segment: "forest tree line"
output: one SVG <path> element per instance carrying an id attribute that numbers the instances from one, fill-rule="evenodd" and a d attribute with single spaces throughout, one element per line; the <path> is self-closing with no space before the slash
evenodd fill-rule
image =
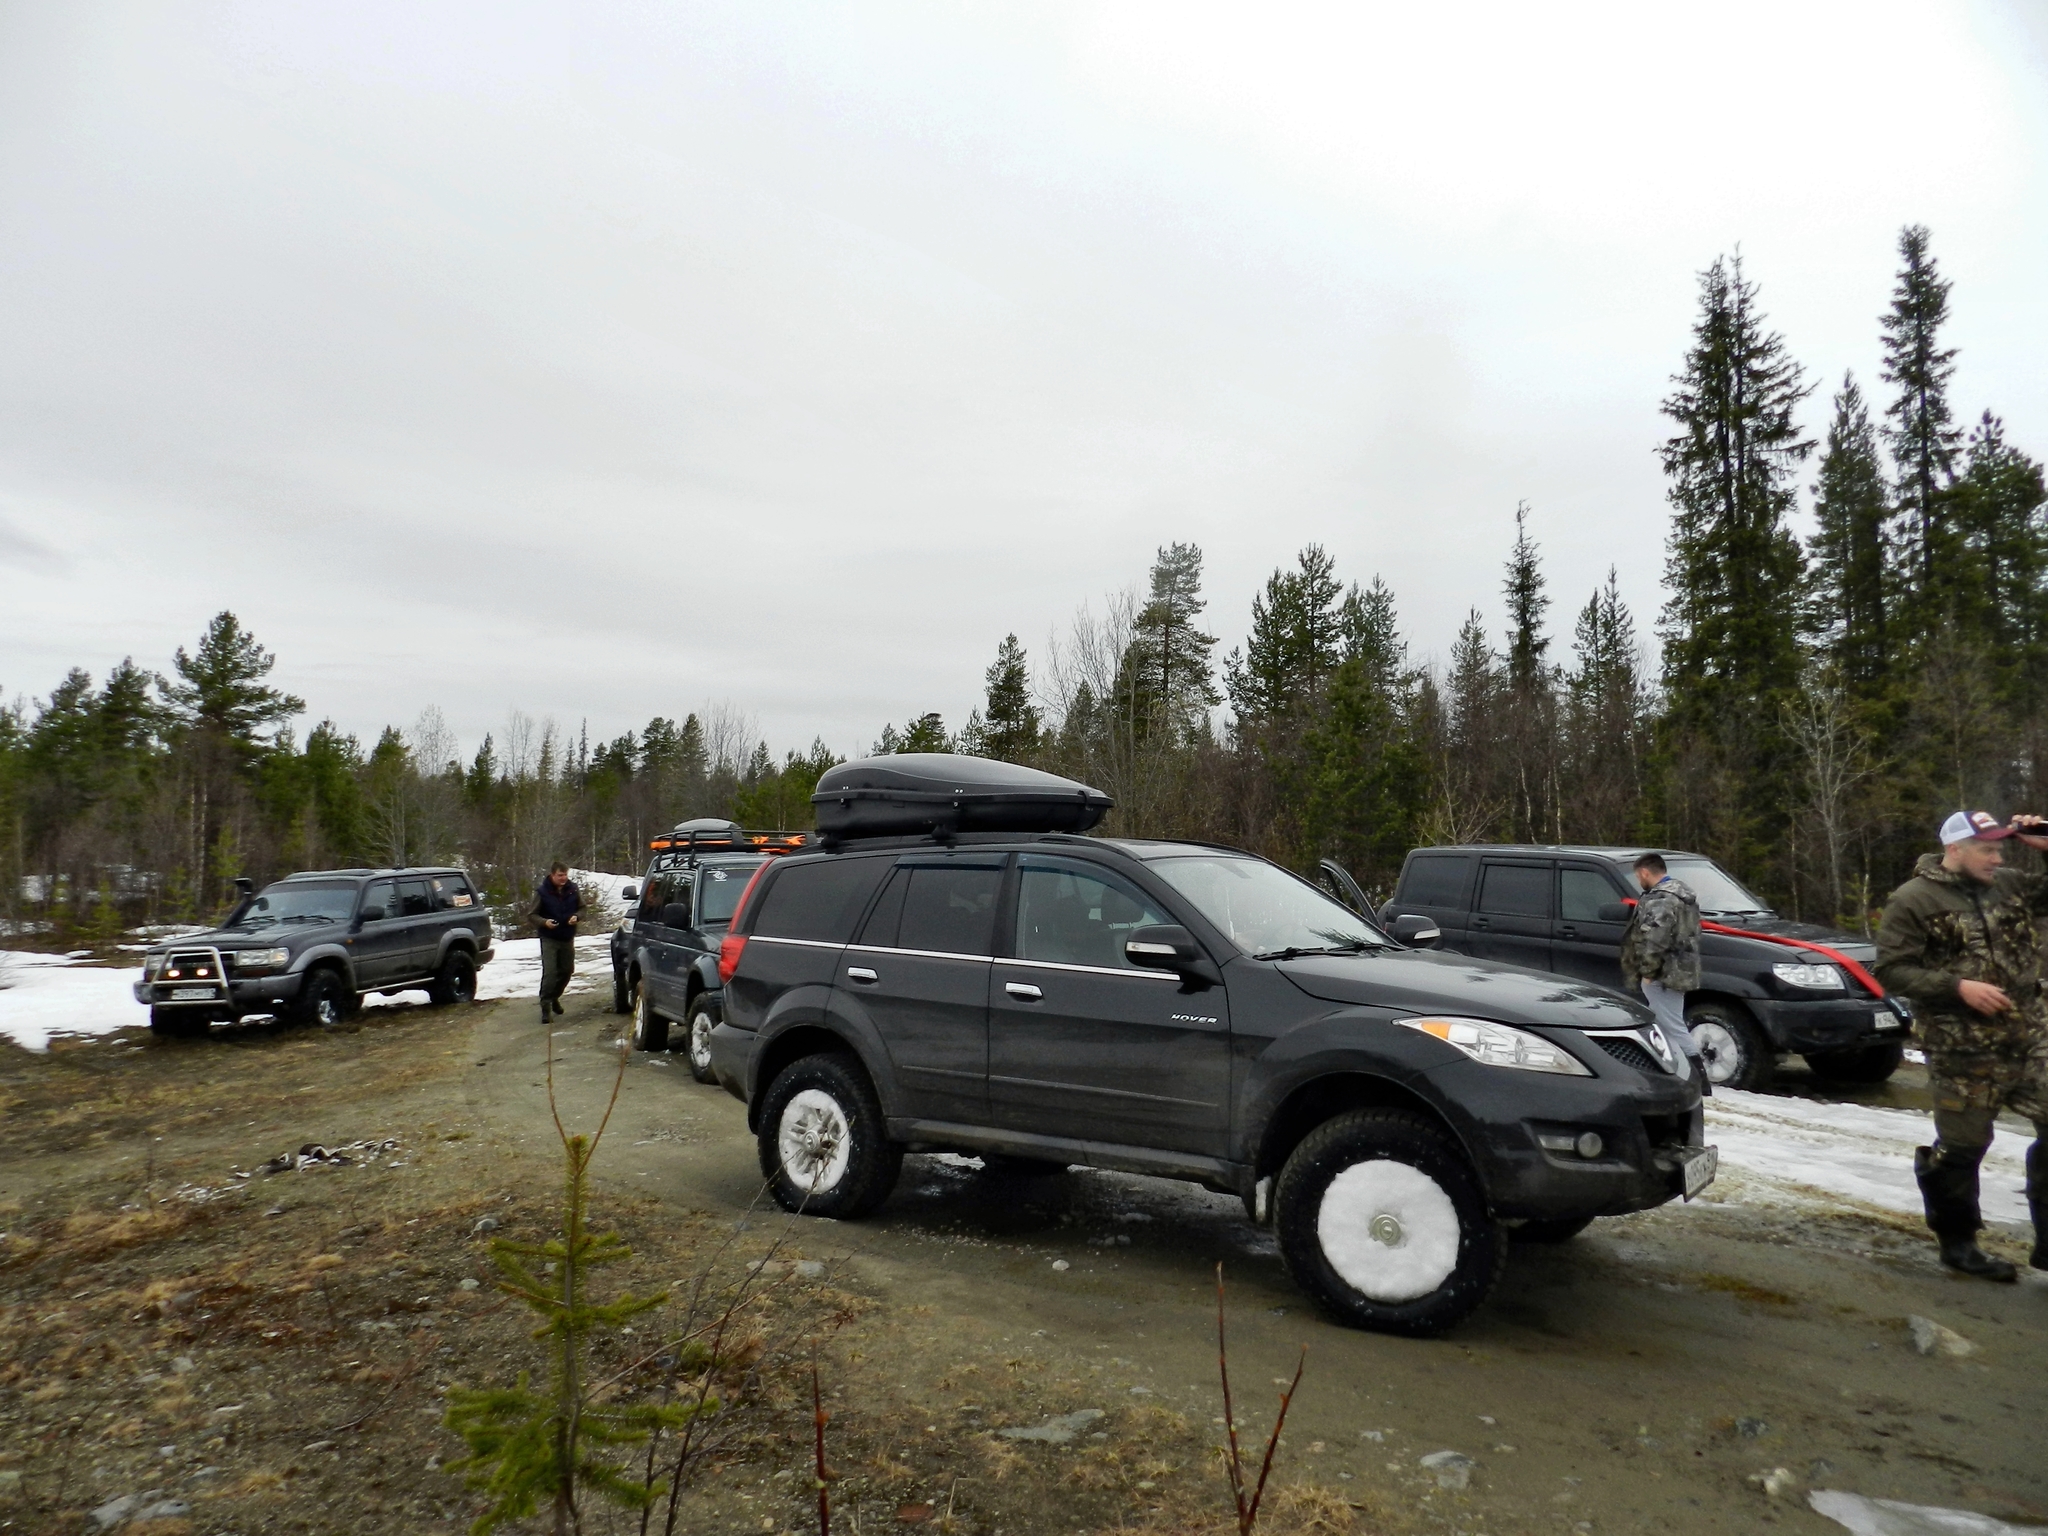
<path id="1" fill-rule="evenodd" d="M 1384 894 L 1410 846 L 1454 841 L 1648 843 L 1705 851 L 1791 914 L 1861 926 L 1952 808 L 2039 808 L 2048 758 L 2048 522 L 2042 470 L 1988 409 L 1965 427 L 1950 401 L 1957 352 L 1943 342 L 1950 292 L 1922 227 L 1901 231 L 1896 285 L 1879 325 L 1874 386 L 1847 373 L 1832 390 L 1824 438 L 1804 433 L 1798 411 L 1816 386 L 1769 323 L 1739 255 L 1702 272 L 1693 337 L 1666 401 L 1667 563 L 1654 647 L 1613 576 L 1559 614 L 1525 506 L 1504 556 L 1499 630 L 1473 609 L 1441 663 L 1417 662 L 1385 583 L 1348 577 L 1317 544 L 1271 575 L 1254 601 L 1250 633 L 1226 652 L 1204 626 L 1203 553 L 1190 542 L 1163 546 L 1144 582 L 1085 608 L 1033 658 L 1011 634 L 985 671 L 983 702 L 955 732 L 937 712 L 885 727 L 872 751 L 961 751 L 1041 767 L 1095 784 L 1117 800 L 1106 833 L 1200 838 L 1244 846 L 1303 869 L 1329 856 Z M 269 878 L 295 868 L 461 861 L 504 901 L 552 858 L 629 872 L 653 835 L 686 817 L 717 814 L 765 829 L 809 826 L 811 789 L 837 756 L 820 741 L 775 758 L 734 707 L 711 708 L 595 743 L 519 715 L 465 757 L 436 709 L 366 745 L 327 721 L 294 735 L 305 705 L 268 682 L 275 659 L 227 612 L 161 677 L 125 661 L 99 682 L 75 669 L 45 699 L 0 710 L 0 870 L 7 918 L 67 934 L 204 915 L 224 901 L 235 875 Z"/>

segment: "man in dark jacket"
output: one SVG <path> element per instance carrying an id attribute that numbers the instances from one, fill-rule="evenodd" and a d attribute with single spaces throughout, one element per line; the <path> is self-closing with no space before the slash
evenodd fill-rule
<path id="1" fill-rule="evenodd" d="M 1670 875 L 1665 860 L 1655 852 L 1644 852 L 1636 861 L 1633 869 L 1642 892 L 1621 943 L 1620 966 L 1625 980 L 1639 989 L 1673 1048 L 1681 1052 L 1707 1093 L 1712 1089 L 1684 1015 L 1685 994 L 1701 985 L 1700 914 L 1697 898 L 1688 886 Z"/>
<path id="2" fill-rule="evenodd" d="M 542 1022 L 564 1012 L 560 999 L 574 971 L 574 941 L 581 904 L 580 892 L 568 876 L 566 866 L 557 861 L 539 887 L 529 916 L 539 933 L 542 974 L 539 996 Z"/>
<path id="3" fill-rule="evenodd" d="M 2032 1119 L 2037 1136 L 2026 1157 L 2027 1187 L 2035 1233 L 2032 1267 L 2048 1269 L 2048 1000 L 2042 990 L 2039 919 L 2048 909 L 2048 876 L 2004 870 L 2000 842 L 2012 836 L 2036 850 L 2048 850 L 2048 822 L 2036 816 L 2017 816 L 2008 824 L 1977 810 L 1956 813 L 1941 827 L 1942 855 L 1922 855 L 1911 878 L 1887 902 L 1879 937 L 1877 975 L 1884 985 L 1907 996 L 1915 1006 L 1934 1102 L 1935 1145 L 1916 1149 L 1915 1168 L 1930 1228 L 1939 1239 L 1942 1264 L 1965 1274 L 2008 1283 L 2018 1278 L 2013 1264 L 1983 1253 L 1974 1240 L 1980 1228 L 1979 1168 L 2001 1109 Z"/>

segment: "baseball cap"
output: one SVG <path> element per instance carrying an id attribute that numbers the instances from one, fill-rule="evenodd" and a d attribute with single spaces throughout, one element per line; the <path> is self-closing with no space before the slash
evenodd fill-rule
<path id="1" fill-rule="evenodd" d="M 1959 811 L 1947 818 L 1940 830 L 1940 839 L 1944 846 L 1972 839 L 1990 841 L 2003 839 L 2013 835 L 2011 828 L 1987 812 L 1980 810 L 1967 812 Z"/>

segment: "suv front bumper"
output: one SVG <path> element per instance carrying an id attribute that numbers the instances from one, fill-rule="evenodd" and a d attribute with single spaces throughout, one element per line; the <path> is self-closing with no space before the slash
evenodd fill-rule
<path id="1" fill-rule="evenodd" d="M 1745 999 L 1777 1050 L 1802 1053 L 1850 1049 L 1907 1037 L 1912 1014 L 1899 1000 L 1863 997 L 1808 1000 Z"/>
<path id="2" fill-rule="evenodd" d="M 200 985 L 145 980 L 136 982 L 132 988 L 136 1002 L 156 1008 L 188 1009 L 224 1016 L 270 1013 L 295 1003 L 303 986 L 303 973 L 283 972 L 279 974 L 229 979 L 224 987 L 219 983 Z M 176 996 L 177 992 L 194 993 L 204 990 L 206 997 Z"/>
<path id="3" fill-rule="evenodd" d="M 1497 1219 L 1552 1220 L 1623 1214 L 1656 1207 L 1683 1196 L 1687 1152 L 1705 1145 L 1702 1101 L 1696 1081 L 1616 1069 L 1591 1078 L 1555 1076 L 1462 1062 L 1428 1071 L 1438 1102 L 1472 1155 Z M 1591 1158 L 1555 1146 L 1590 1131 L 1600 1137 L 1600 1151 Z"/>

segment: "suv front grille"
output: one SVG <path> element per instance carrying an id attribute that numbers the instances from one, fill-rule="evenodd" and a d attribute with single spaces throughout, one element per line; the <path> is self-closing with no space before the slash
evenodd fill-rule
<path id="1" fill-rule="evenodd" d="M 1649 1076 L 1665 1075 L 1665 1070 L 1648 1049 L 1634 1039 L 1624 1036 L 1603 1036 L 1596 1037 L 1601 1047 L 1622 1063 Z"/>
<path id="2" fill-rule="evenodd" d="M 169 981 L 216 981 L 222 979 L 213 953 L 209 951 L 172 953 L 167 959 L 164 968 L 159 974 L 159 979 Z"/>

